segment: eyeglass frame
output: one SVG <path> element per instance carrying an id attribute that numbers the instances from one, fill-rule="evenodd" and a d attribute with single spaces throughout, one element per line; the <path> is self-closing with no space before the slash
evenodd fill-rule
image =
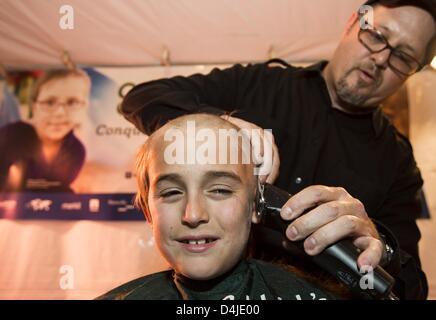
<path id="1" fill-rule="evenodd" d="M 66 112 L 76 111 L 83 107 L 84 107 L 86 102 L 82 100 L 76 100 L 76 102 L 80 105 L 76 108 L 68 107 L 68 102 L 64 102 L 56 101 L 52 110 L 48 110 L 45 106 L 43 111 L 47 113 L 52 113 L 56 111 L 60 106 L 62 106 Z M 48 104 L 50 100 L 36 100 L 35 103 L 41 105 Z"/>
<path id="2" fill-rule="evenodd" d="M 377 53 L 381 52 L 387 48 L 390 52 L 388 57 L 387 62 L 390 68 L 396 72 L 400 73 L 400 74 L 408 77 L 420 71 L 424 67 L 417 59 L 403 51 L 399 50 L 395 48 L 391 45 L 383 34 L 377 29 L 374 26 L 368 25 L 368 28 L 360 28 L 358 35 L 358 39 L 361 44 L 372 53 Z M 405 73 L 399 70 L 394 66 L 393 67 L 390 61 L 391 57 L 394 52 L 401 52 L 402 55 L 408 57 L 417 64 L 417 69 L 408 73 Z M 365 32 L 372 32 L 376 33 L 385 44 L 385 46 L 378 50 L 374 50 L 369 47 L 369 45 L 364 42 L 361 38 L 361 34 Z"/>

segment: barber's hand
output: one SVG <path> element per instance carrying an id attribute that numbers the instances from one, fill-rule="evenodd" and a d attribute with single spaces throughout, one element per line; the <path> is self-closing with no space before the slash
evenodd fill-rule
<path id="1" fill-rule="evenodd" d="M 352 197 L 345 189 L 338 187 L 331 187 L 316 185 L 307 187 L 290 198 L 282 208 L 281 213 L 282 218 L 286 220 L 291 220 L 295 219 L 288 227 L 286 231 L 287 237 L 291 240 L 298 240 L 306 238 L 304 242 L 304 247 L 307 254 L 311 255 L 315 255 L 319 253 L 328 246 L 344 238 L 351 238 L 355 246 L 361 249 L 362 251 L 358 259 L 358 267 L 367 266 L 376 267 L 379 263 L 383 254 L 383 246 L 375 226 L 369 218 L 362 203 L 357 199 Z M 303 211 L 313 208 L 303 215 Z"/>
<path id="2" fill-rule="evenodd" d="M 242 129 L 260 129 L 261 135 L 260 139 L 252 139 L 251 141 L 253 150 L 258 149 L 261 156 L 259 159 L 254 159 L 255 164 L 260 166 L 263 162 L 264 150 L 271 150 L 266 148 L 272 148 L 272 165 L 269 174 L 259 176 L 260 183 L 268 183 L 273 184 L 277 177 L 279 173 L 280 162 L 278 149 L 275 143 L 274 136 L 272 135 L 267 139 L 265 139 L 265 135 L 271 134 L 267 131 L 263 131 L 263 129 L 256 125 L 247 121 L 227 115 L 223 115 L 222 118 L 230 122 L 238 127 Z M 272 146 L 268 145 L 271 140 Z M 256 156 L 256 151 L 252 153 Z M 260 145 L 257 144 L 260 142 Z M 264 143 L 266 144 L 264 147 Z"/>

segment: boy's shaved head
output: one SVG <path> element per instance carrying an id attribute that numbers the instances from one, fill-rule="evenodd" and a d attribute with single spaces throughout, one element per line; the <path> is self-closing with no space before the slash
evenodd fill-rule
<path id="1" fill-rule="evenodd" d="M 172 132 L 176 131 L 182 134 L 184 139 L 180 150 L 184 150 L 185 155 L 188 151 L 188 139 L 195 140 L 188 128 L 188 125 L 195 125 L 195 130 L 197 134 L 205 129 L 215 137 L 216 141 L 204 140 L 196 143 L 195 150 L 196 155 L 201 151 L 200 148 L 209 147 L 209 150 L 214 149 L 218 158 L 224 159 L 224 165 L 230 167 L 240 166 L 239 173 L 242 173 L 244 182 L 254 193 L 257 187 L 257 176 L 254 175 L 254 165 L 251 156 L 251 145 L 248 137 L 243 133 L 239 127 L 228 121 L 218 116 L 209 114 L 189 114 L 177 118 L 170 121 L 150 135 L 142 148 L 141 148 L 137 158 L 137 173 L 138 193 L 136 197 L 136 203 L 144 212 L 149 221 L 151 217 L 148 211 L 147 198 L 150 182 L 148 172 L 149 166 L 152 161 L 168 162 L 165 158 L 165 151 L 176 143 L 172 139 L 168 139 Z M 223 147 L 223 142 L 220 136 L 224 131 L 239 142 L 236 146 L 229 143 Z M 237 155 L 237 163 L 233 162 L 231 158 L 232 152 Z M 244 148 L 244 138 L 249 148 Z M 187 162 L 182 165 L 189 165 Z M 243 159 L 250 160 L 244 162 Z"/>

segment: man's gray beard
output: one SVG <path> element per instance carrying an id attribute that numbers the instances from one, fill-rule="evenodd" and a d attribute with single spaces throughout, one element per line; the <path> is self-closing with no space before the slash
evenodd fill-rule
<path id="1" fill-rule="evenodd" d="M 364 82 L 359 79 L 357 83 L 354 88 L 349 86 L 346 81 L 346 79 L 352 71 L 356 69 L 352 69 L 342 77 L 338 80 L 336 87 L 336 93 L 339 100 L 348 106 L 343 106 L 347 109 L 360 109 L 364 107 L 363 104 L 368 98 L 368 95 L 358 94 L 356 88 L 363 86 L 368 86 Z"/>

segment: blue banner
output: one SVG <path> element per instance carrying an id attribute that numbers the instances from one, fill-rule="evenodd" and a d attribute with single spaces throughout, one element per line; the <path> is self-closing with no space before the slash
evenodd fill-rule
<path id="1" fill-rule="evenodd" d="M 33 219 L 76 220 L 122 220 L 145 221 L 144 216 L 132 203 L 134 194 L 97 194 L 49 193 L 41 193 L 22 192 L 18 193 L 0 193 L 0 218 L 13 219 Z"/>
<path id="2" fill-rule="evenodd" d="M 106 220 L 144 220 L 143 215 L 132 206 L 132 199 L 136 189 L 135 175 L 133 167 L 136 153 L 141 144 L 145 142 L 146 137 L 122 116 L 117 109 L 122 100 L 123 90 L 129 91 L 138 75 L 135 69 L 118 69 L 114 72 L 106 74 L 91 68 L 70 70 L 61 69 L 22 71 L 11 73 L 0 100 L 0 218 L 7 219 Z"/>

